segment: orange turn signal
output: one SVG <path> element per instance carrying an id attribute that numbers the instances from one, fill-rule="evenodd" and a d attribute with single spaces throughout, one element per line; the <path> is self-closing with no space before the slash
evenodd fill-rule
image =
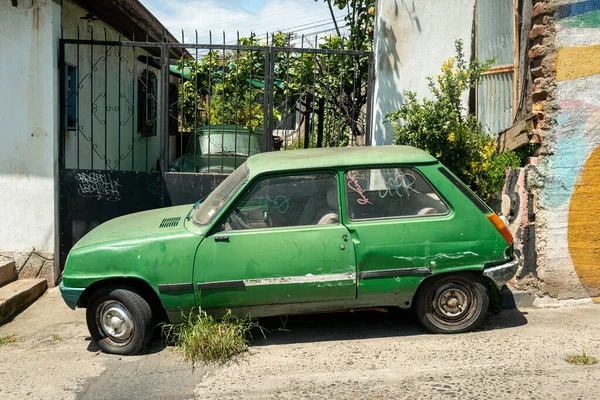
<path id="1" fill-rule="evenodd" d="M 514 240 L 512 235 L 508 228 L 496 213 L 492 213 L 486 216 L 488 219 L 503 237 L 508 245 L 513 244 Z"/>

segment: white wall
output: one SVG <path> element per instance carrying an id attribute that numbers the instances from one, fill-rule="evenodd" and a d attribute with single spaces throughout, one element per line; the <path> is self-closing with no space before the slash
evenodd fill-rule
<path id="1" fill-rule="evenodd" d="M 60 32 L 60 6 L 49 0 L 35 0 L 25 2 L 19 1 L 16 8 L 8 0 L 0 3 L 0 250 L 15 251 L 25 251 L 34 248 L 44 251 L 54 251 L 55 230 L 55 179 L 57 166 L 56 135 L 58 131 L 57 96 L 58 79 L 57 68 L 57 39 Z"/>
<path id="2" fill-rule="evenodd" d="M 378 0 L 377 4 L 374 36 L 376 74 L 374 88 L 373 127 L 373 145 L 389 144 L 393 143 L 393 131 L 390 124 L 384 123 L 385 115 L 396 110 L 402 105 L 404 91 L 412 91 L 417 93 L 417 97 L 421 98 L 429 95 L 426 76 L 435 76 L 439 73 L 442 62 L 455 55 L 454 48 L 454 39 L 462 39 L 464 46 L 465 56 L 468 61 L 471 55 L 471 40 L 474 12 L 474 0 L 454 0 L 450 2 L 446 0 Z"/>

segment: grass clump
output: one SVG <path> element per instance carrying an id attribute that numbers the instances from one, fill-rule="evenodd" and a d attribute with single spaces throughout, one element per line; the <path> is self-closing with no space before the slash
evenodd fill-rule
<path id="1" fill-rule="evenodd" d="M 0 346 L 7 344 L 14 343 L 17 341 L 17 336 L 13 334 L 9 334 L 9 335 L 0 336 Z"/>
<path id="2" fill-rule="evenodd" d="M 174 324 L 166 323 L 162 324 L 162 332 L 166 343 L 177 347 L 183 359 L 193 364 L 197 362 L 203 362 L 207 364 L 223 364 L 247 351 L 252 337 L 250 331 L 254 328 L 260 328 L 257 323 L 248 318 L 238 318 L 232 315 L 229 309 L 221 319 L 217 320 L 202 310 L 198 313 L 192 312 L 188 315 L 184 315 L 183 322 Z"/>
<path id="3" fill-rule="evenodd" d="M 63 340 L 61 336 L 56 334 L 55 334 L 52 336 L 52 340 L 55 341 L 61 341 Z"/>
<path id="4" fill-rule="evenodd" d="M 584 350 L 583 349 L 581 355 L 576 355 L 566 356 L 564 360 L 570 364 L 579 365 L 593 365 L 598 363 L 598 361 L 595 357 L 591 356 Z"/>

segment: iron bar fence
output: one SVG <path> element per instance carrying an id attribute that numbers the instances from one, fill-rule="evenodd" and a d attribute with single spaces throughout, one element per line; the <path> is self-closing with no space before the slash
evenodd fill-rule
<path id="1" fill-rule="evenodd" d="M 253 35 L 249 38 L 236 38 L 237 44 L 228 44 L 224 32 L 220 43 L 214 43 L 211 35 L 208 43 L 198 43 L 197 32 L 193 43 L 187 43 L 182 32 L 181 43 L 130 41 L 108 37 L 105 30 L 102 39 L 91 30 L 83 38 L 78 29 L 77 38 L 61 40 L 62 121 L 61 126 L 61 167 L 67 169 L 96 169 L 126 171 L 229 173 L 256 152 L 302 148 L 369 144 L 371 86 L 373 56 L 371 52 L 325 48 L 303 47 L 309 41 L 302 38 L 300 47 L 291 47 L 291 37 L 282 33 L 267 35 L 266 42 Z"/>

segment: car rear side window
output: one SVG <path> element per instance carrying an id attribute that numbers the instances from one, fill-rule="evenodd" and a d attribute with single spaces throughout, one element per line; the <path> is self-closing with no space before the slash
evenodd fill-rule
<path id="1" fill-rule="evenodd" d="M 488 214 L 493 211 L 478 197 L 463 183 L 456 178 L 450 171 L 443 167 L 437 169 L 451 182 L 484 214 Z"/>
<path id="2" fill-rule="evenodd" d="M 345 175 L 345 188 L 348 219 L 353 220 L 443 215 L 449 212 L 448 206 L 422 174 L 411 168 L 397 167 L 395 168 L 381 168 L 359 169 L 347 171 Z"/>

